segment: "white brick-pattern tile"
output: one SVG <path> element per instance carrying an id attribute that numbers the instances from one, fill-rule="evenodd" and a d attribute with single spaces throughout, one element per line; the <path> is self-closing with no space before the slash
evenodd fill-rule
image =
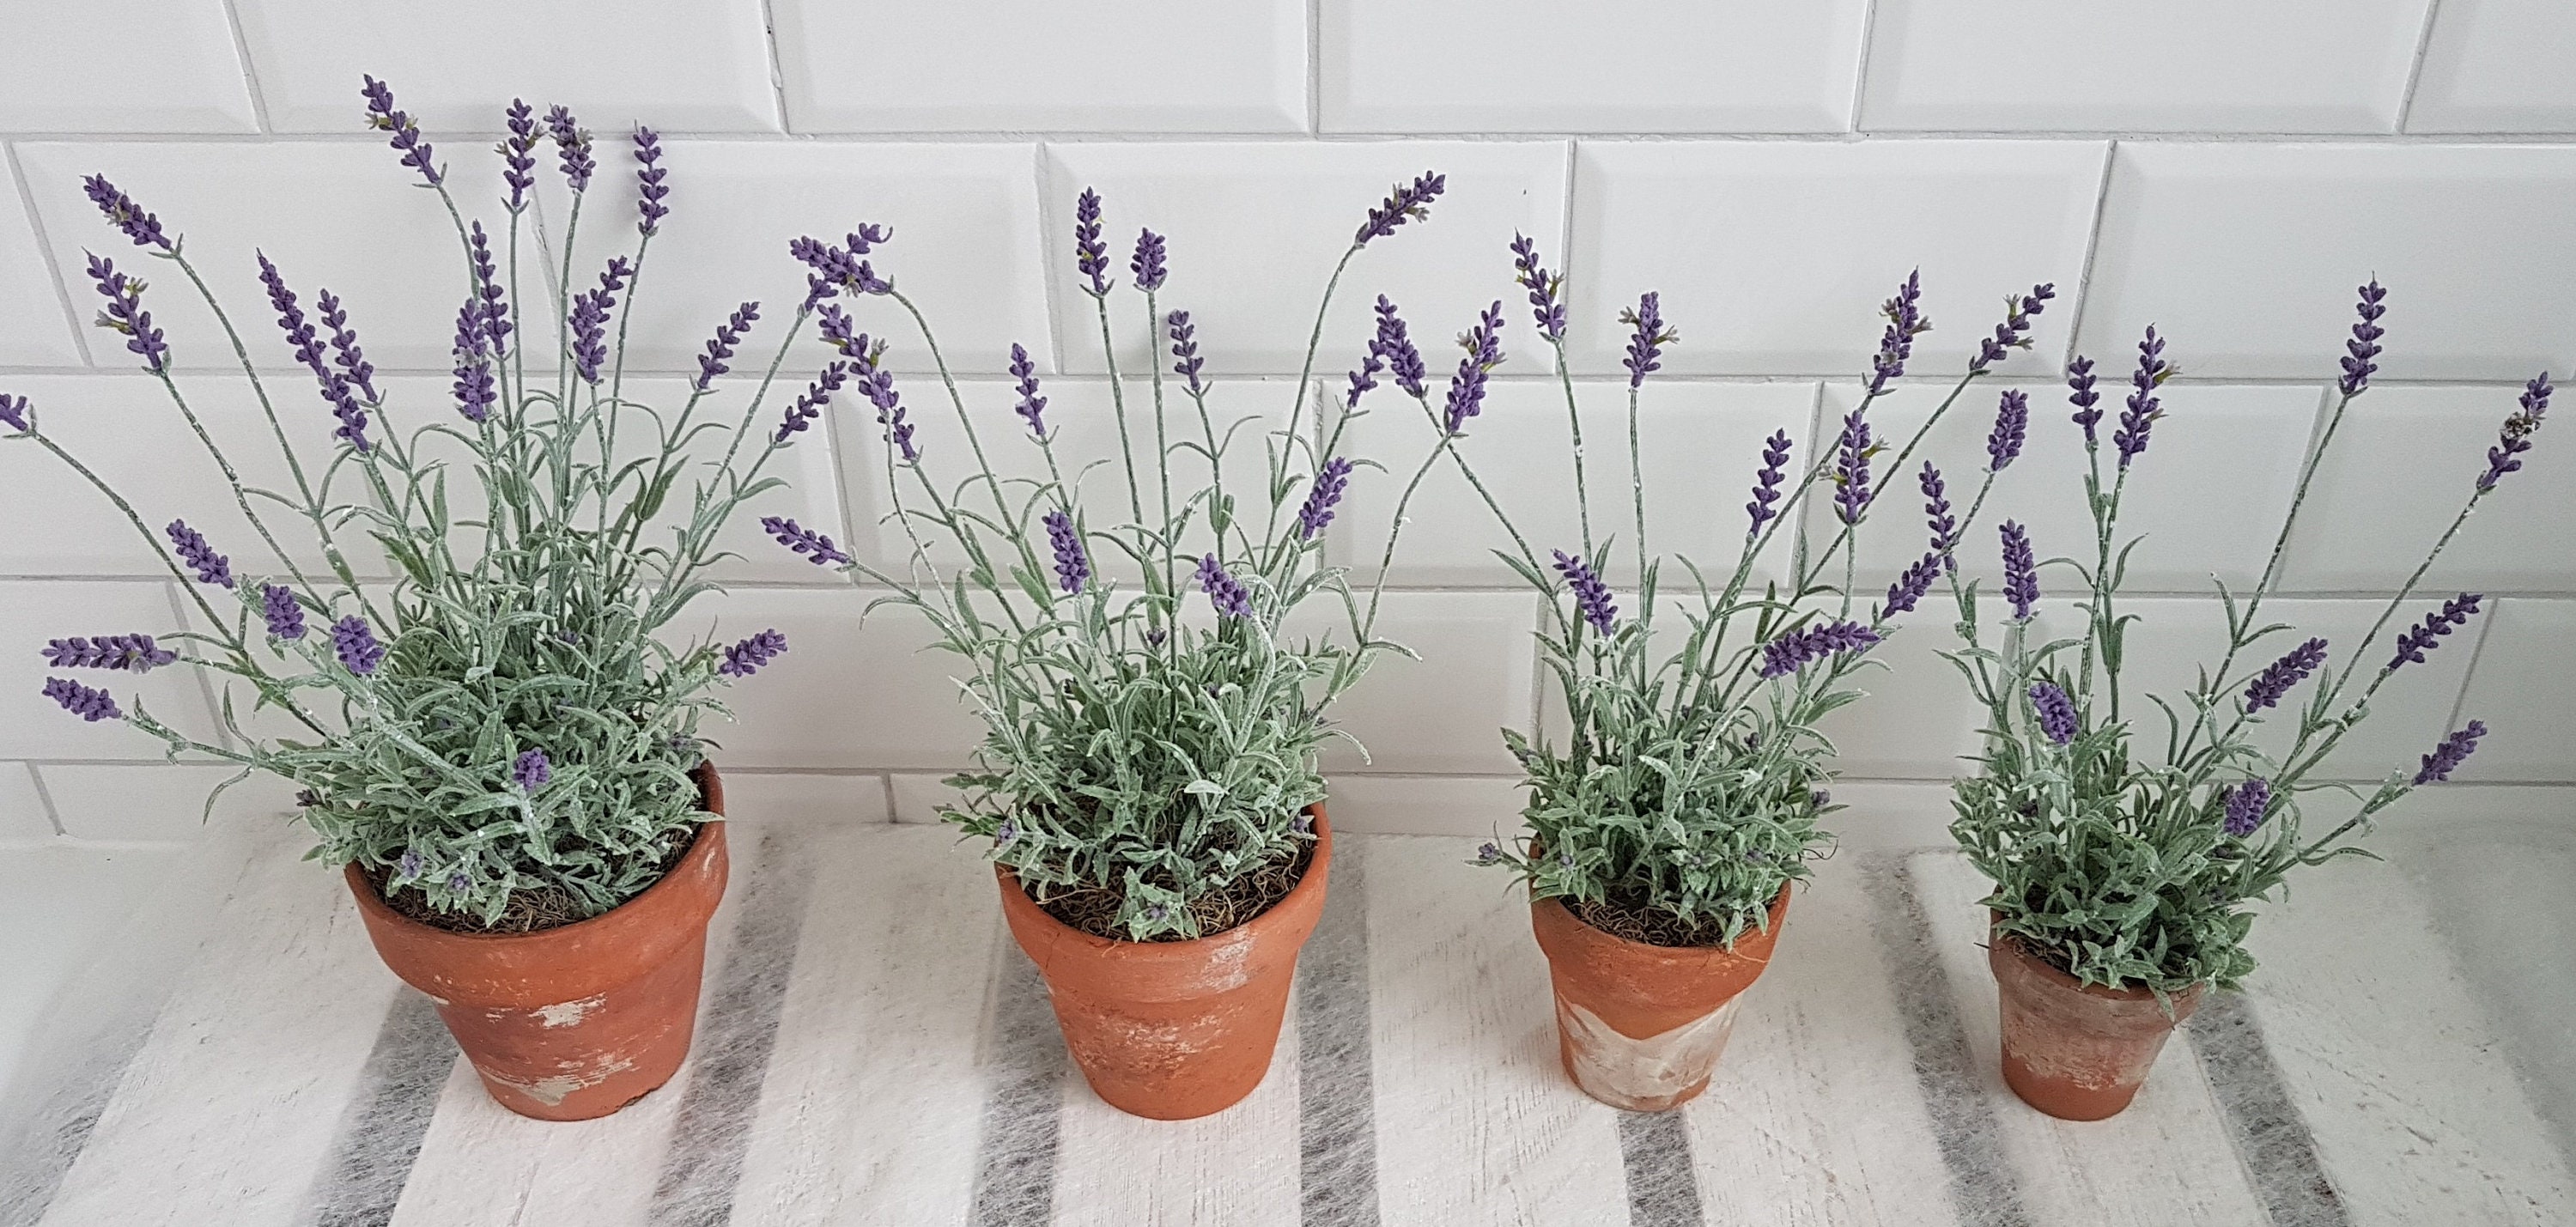
<path id="1" fill-rule="evenodd" d="M 0 363 L 37 366 L 77 366 L 85 360 L 60 296 L 56 291 L 32 217 L 23 204 L 16 175 L 0 172 Z M 86 321 L 88 306 L 74 298 L 74 308 Z"/>
<path id="2" fill-rule="evenodd" d="M 17 582 L 0 611 L 0 685 L 0 757 L 156 761 L 163 757 L 163 745 L 118 720 L 86 721 L 62 710 L 41 692 L 48 677 L 63 677 L 112 692 L 121 710 L 131 715 L 139 702 L 164 723 L 201 737 L 213 735 L 213 713 L 199 679 L 186 667 L 159 668 L 144 676 L 91 669 L 55 670 L 38 653 L 52 638 L 143 633 L 161 638 L 180 627 L 179 611 L 172 605 L 170 582 Z M 218 611 L 230 613 L 231 593 L 209 588 L 208 596 Z"/>
<path id="3" fill-rule="evenodd" d="M 1367 752 L 1338 741 L 1324 747 L 1325 771 L 1512 773 L 1517 767 L 1502 743 L 1500 729 L 1529 732 L 1535 671 L 1536 599 L 1520 593 L 1411 592 L 1386 594 L 1379 608 L 1375 636 L 1401 645 L 1419 659 L 1394 652 L 1379 654 L 1365 678 L 1330 709 L 1329 717 Z M 1282 632 L 1292 638 L 1329 633 L 1340 644 L 1352 642 L 1347 615 L 1320 602 L 1301 611 Z"/>
<path id="4" fill-rule="evenodd" d="M 54 821 L 28 765 L 23 763 L 0 763 L 0 846 L 48 841 L 56 835 Z"/>
<path id="5" fill-rule="evenodd" d="M 208 813 L 207 799 L 217 787 L 240 773 L 238 768 L 221 765 L 152 764 L 47 764 L 36 767 L 68 837 L 93 841 L 131 843 L 187 843 L 196 840 L 205 821 L 282 822 L 293 810 L 294 785 L 279 778 L 257 772 L 226 789 Z"/>
<path id="6" fill-rule="evenodd" d="M 2484 720 L 2491 732 L 2455 778 L 2474 781 L 2569 781 L 2576 775 L 2576 665 L 2565 647 L 2576 634 L 2576 601 L 2507 598 L 2496 605 L 2479 657 L 2478 667 L 2460 707 L 2460 724 L 2472 719 Z"/>
<path id="7" fill-rule="evenodd" d="M 242 133 L 259 129 L 250 92 L 223 0 L 176 0 L 138 6 L 11 4 L 6 15 L 12 64 L 0 83 L 0 132 L 65 132 Z"/>
<path id="8" fill-rule="evenodd" d="M 737 588 L 695 604 L 674 630 L 725 644 L 773 627 L 785 634 L 788 652 L 752 677 L 738 680 L 720 694 L 735 715 L 735 722 L 711 721 L 701 729 L 720 765 L 750 768 L 830 769 L 862 764 L 947 770 L 964 764 L 981 736 L 981 724 L 953 677 L 964 675 L 963 661 L 930 648 L 931 634 L 917 614 L 886 607 L 860 621 L 872 593 L 851 588 L 815 590 Z"/>
<path id="9" fill-rule="evenodd" d="M 2406 126 L 2409 131 L 2427 133 L 2474 132 L 2565 133 L 2576 129 L 2576 84 L 2557 68 L 2576 55 L 2576 10 L 2552 0 L 2442 0 L 2430 34 Z"/>

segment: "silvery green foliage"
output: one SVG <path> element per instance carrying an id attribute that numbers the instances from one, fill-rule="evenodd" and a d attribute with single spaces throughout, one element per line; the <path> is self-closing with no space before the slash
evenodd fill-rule
<path id="1" fill-rule="evenodd" d="M 166 636 L 222 689 L 223 743 L 202 740 L 156 719 L 138 700 L 129 722 L 166 743 L 173 760 L 232 764 L 299 784 L 302 818 L 320 839 L 311 858 L 386 873 L 389 888 L 418 887 L 434 909 L 494 920 L 517 890 L 560 888 L 584 916 L 606 911 L 649 886 L 701 821 L 698 726 L 721 674 L 741 677 L 775 650 L 729 655 L 702 641 L 674 647 L 672 623 L 708 584 L 717 531 L 740 504 L 779 484 L 762 470 L 794 437 L 753 434 L 766 379 L 747 398 L 714 382 L 757 308 L 736 312 L 685 398 L 649 406 L 624 386 L 624 321 L 666 206 L 657 139 L 638 129 L 636 196 L 603 201 L 589 182 L 590 134 L 560 112 L 554 135 L 572 185 L 557 211 L 564 231 L 548 237 L 529 208 L 540 128 L 523 105 L 511 112 L 505 230 L 492 236 L 461 210 L 442 166 L 382 85 L 369 81 L 370 117 L 444 205 L 460 247 L 451 285 L 461 290 L 453 398 L 445 405 L 383 394 L 338 303 L 323 291 L 308 317 L 278 266 L 259 257 L 269 305 L 340 428 L 324 432 L 297 382 L 259 373 L 249 350 L 274 340 L 244 336 L 182 243 L 101 178 L 90 189 L 110 222 L 192 288 L 218 320 L 271 430 L 287 486 L 250 486 L 191 406 L 200 378 L 176 379 L 134 281 L 101 282 L 117 309 L 100 322 L 122 335 L 231 483 L 237 510 L 258 540 L 220 543 L 241 556 L 240 577 L 202 536 L 173 524 L 169 549 L 137 508 L 162 492 L 114 490 L 27 413 L 9 436 L 42 446 L 94 484 L 150 544 L 196 607 L 195 629 Z M 621 250 L 593 289 L 576 273 L 572 251 L 604 227 Z M 361 583 L 351 555 L 372 548 L 392 583 Z M 309 534 L 301 555 L 281 535 Z M 716 413 L 728 393 L 748 406 Z"/>
<path id="2" fill-rule="evenodd" d="M 2069 378 L 2089 457 L 2083 480 L 2094 532 L 2088 557 L 2051 557 L 2034 568 L 2006 566 L 2035 595 L 2036 570 L 2060 570 L 2082 586 L 2083 635 L 2040 641 L 2026 600 L 2010 599 L 1998 642 L 1982 636 L 1977 586 L 1953 581 L 1964 648 L 1948 655 L 1988 714 L 1979 774 L 1956 781 L 1952 831 L 1971 861 L 1994 882 L 1995 926 L 2086 983 L 2176 994 L 2197 983 L 2233 987 L 2257 965 L 2244 945 L 2257 911 L 2293 868 L 2366 852 L 2347 841 L 2369 832 L 2373 816 L 2419 785 L 2443 781 L 2485 730 L 2476 720 L 2435 748 L 2413 772 L 2397 768 L 2370 789 L 2309 778 L 2342 738 L 2368 715 L 2383 685 L 2475 610 L 2479 598 L 2463 593 L 2402 638 L 2384 665 L 2373 649 L 2433 563 L 2538 426 L 2549 392 L 2545 377 L 2532 383 L 2485 475 L 2471 483 L 2464 506 L 2359 644 L 2330 657 L 2324 640 L 2308 640 L 2266 665 L 2249 664 L 2248 650 L 2281 651 L 2289 626 L 2261 618 L 2310 484 L 2352 401 L 2367 389 L 2381 292 L 2366 286 L 2350 363 L 2324 430 L 2308 453 L 2265 572 L 2250 593 L 2221 591 L 2229 637 L 2223 659 L 2174 700 L 2152 694 L 2164 745 L 2139 753 L 2138 707 L 2122 687 L 2127 633 L 2137 618 L 2116 605 L 2135 539 L 2118 540 L 2117 523 L 2129 470 L 2162 412 L 2157 394 L 2169 371 L 2150 332 L 2117 443 L 2116 471 L 2106 475 L 2094 424 L 2091 363 L 2080 360 Z M 2302 834 L 2303 817 L 2321 798 L 2352 813 L 2319 838 Z"/>

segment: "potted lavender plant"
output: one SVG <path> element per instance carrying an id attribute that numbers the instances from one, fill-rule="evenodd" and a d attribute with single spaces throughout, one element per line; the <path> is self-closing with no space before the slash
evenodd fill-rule
<path id="1" fill-rule="evenodd" d="M 577 284 L 571 254 L 596 168 L 591 134 L 560 106 L 541 120 L 523 102 L 512 107 L 503 144 L 506 232 L 496 238 L 460 209 L 443 166 L 383 83 L 366 79 L 366 115 L 453 219 L 461 260 L 451 403 L 404 406 L 380 388 L 342 305 L 325 289 L 310 315 L 281 269 L 262 254 L 257 268 L 279 328 L 337 424 L 327 438 L 284 406 L 181 239 L 102 176 L 85 186 L 113 229 L 185 279 L 221 324 L 281 453 L 288 489 L 254 489 L 200 420 L 138 280 L 105 256 L 89 257 L 102 314 L 226 477 L 253 543 L 218 543 L 177 518 L 163 527 L 58 441 L 25 398 L 0 396 L 7 438 L 45 450 L 98 487 L 178 581 L 199 616 L 179 632 L 57 639 L 44 652 L 59 669 L 132 672 L 185 664 L 224 688 L 222 741 L 188 733 L 71 675 L 48 679 L 43 693 L 83 720 L 122 720 L 166 744 L 172 760 L 222 763 L 292 781 L 319 860 L 344 868 L 369 932 L 392 969 L 431 996 L 495 1099 L 515 1112 L 553 1120 L 603 1116 L 663 1084 L 687 1054 L 707 925 L 727 880 L 721 786 L 697 733 L 718 684 L 752 674 L 786 647 L 774 631 L 729 646 L 672 646 L 662 635 L 708 581 L 717 531 L 742 502 L 779 484 L 762 469 L 795 435 L 750 436 L 765 378 L 737 425 L 701 418 L 758 308 L 746 302 L 719 326 L 683 403 L 657 415 L 627 389 L 620 294 L 632 298 L 670 205 L 657 134 L 633 131 L 634 182 L 632 251 L 609 260 L 594 289 Z M 559 256 L 530 263 L 570 304 L 552 320 L 520 294 L 523 243 L 543 253 L 547 237 L 532 217 L 539 145 L 551 141 L 568 189 Z M 346 551 L 365 541 L 380 551 L 392 582 L 364 583 Z M 280 534 L 305 535 L 324 563 L 290 549 Z M 450 493 L 470 472 L 474 496 L 451 507 Z"/>
<path id="2" fill-rule="evenodd" d="M 1076 208 L 1077 270 L 1099 318 L 1120 442 L 1114 457 L 1065 455 L 1027 351 L 1012 347 L 1017 470 L 998 465 L 913 304 L 860 258 L 888 236 L 865 226 L 842 247 L 801 239 L 795 247 L 822 286 L 892 297 L 912 315 L 945 383 L 967 457 L 956 485 L 941 483 L 883 361 L 888 341 L 859 334 L 827 303 L 820 329 L 877 410 L 902 562 L 880 567 L 789 521 L 769 525 L 786 547 L 892 593 L 879 600 L 919 611 L 943 649 L 972 664 L 963 685 L 988 729 L 972 769 L 953 777 L 964 798 L 941 815 L 987 845 L 1011 932 L 1041 970 L 1073 1056 L 1100 1097 L 1128 1113 L 1167 1120 L 1205 1116 L 1241 1100 L 1258 1085 L 1274 1050 L 1298 953 L 1320 914 L 1333 852 L 1318 750 L 1336 731 L 1326 713 L 1380 653 L 1373 594 L 1365 606 L 1323 556 L 1323 534 L 1357 468 L 1377 467 L 1343 449 L 1355 403 L 1304 414 L 1309 377 L 1300 377 L 1285 424 L 1264 432 L 1266 477 L 1256 491 L 1228 485 L 1225 460 L 1253 419 L 1220 422 L 1189 313 L 1163 310 L 1166 240 L 1143 230 L 1130 261 L 1136 302 L 1170 371 L 1156 357 L 1148 392 L 1121 386 L 1109 326 L 1116 293 L 1097 194 L 1085 190 Z M 1332 273 L 1335 284 L 1363 248 L 1426 213 L 1445 181 L 1425 173 L 1372 210 Z M 1306 606 L 1332 607 L 1344 617 L 1314 635 L 1291 633 L 1289 619 Z M 1151 414 L 1151 438 L 1129 420 L 1131 407 Z"/>
<path id="3" fill-rule="evenodd" d="M 2007 611 L 1997 644 L 1981 638 L 1976 585 L 1954 583 L 1965 647 L 1950 656 L 1988 712 L 1981 771 L 1956 782 L 1954 834 L 1970 860 L 1995 883 L 1990 961 L 2000 988 L 2004 1077 L 2025 1102 L 2061 1119 L 2101 1119 L 2122 1111 L 2138 1091 L 2171 1029 L 2192 1013 L 2207 988 L 2232 988 L 2257 966 L 2244 946 L 2257 910 L 2293 869 L 2365 852 L 2350 842 L 2411 789 L 2447 780 L 2486 731 L 2476 719 L 2449 735 L 2412 770 L 2394 769 L 2372 790 L 2310 778 L 2386 686 L 2480 610 L 2481 596 L 2458 593 L 2383 647 L 2380 641 L 2479 502 L 2521 464 L 2553 392 L 2545 374 L 2531 381 L 2455 518 L 2358 643 L 2335 655 L 2325 638 L 2308 638 L 2257 669 L 2246 654 L 2291 627 L 2262 619 L 2311 480 L 2353 400 L 2366 392 L 2380 349 L 2385 292 L 2376 282 L 2363 286 L 2335 403 L 2304 463 L 2267 567 L 2250 593 L 2220 588 L 2229 633 L 2222 659 L 2176 700 L 2148 694 L 2162 718 L 2166 751 L 2151 759 L 2132 750 L 2132 724 L 2143 712 L 2121 683 L 2126 632 L 2137 615 L 2120 613 L 2116 602 L 2134 539 L 2118 541 L 2117 523 L 2128 478 L 2164 413 L 2158 388 L 2173 371 L 2152 328 L 2142 340 L 2106 474 L 2098 430 L 2104 414 L 2091 361 L 2080 357 L 2068 368 L 2072 421 L 2084 431 L 2088 468 L 2082 475 L 2096 538 L 2088 556 L 2036 561 L 2033 539 L 2018 523 L 2001 525 Z M 2033 633 L 2042 567 L 2064 568 L 2083 589 L 2084 633 L 2041 643 Z M 2354 802 L 2351 815 L 2317 838 L 2302 832 L 2306 807 L 2325 798 Z M 2283 715 L 2296 722 L 2285 743 L 2260 733 Z"/>
<path id="4" fill-rule="evenodd" d="M 1872 405 L 1906 369 L 1915 339 L 1930 328 L 1913 275 L 1882 308 L 1887 324 L 1859 405 L 1844 419 L 1834 448 L 1794 471 L 1786 428 L 1769 438 L 1746 510 L 1747 528 L 1733 560 L 1657 556 L 1648 545 L 1637 405 L 1673 333 L 1651 291 L 1619 317 L 1633 330 L 1628 350 L 1629 542 L 1640 580 L 1634 611 L 1623 614 L 1601 574 L 1621 544 L 1593 530 L 1580 417 L 1565 355 L 1562 282 L 1526 238 L 1515 241 L 1516 271 L 1564 388 L 1582 540 L 1543 562 L 1460 451 L 1448 453 L 1514 541 L 1502 560 L 1549 601 L 1539 647 L 1567 717 L 1566 739 L 1502 734 L 1525 771 L 1527 835 L 1483 845 L 1478 863 L 1504 867 L 1527 884 L 1537 940 L 1550 962 L 1564 1068 L 1586 1094 L 1624 1110 L 1664 1111 L 1702 1093 L 1724 1048 L 1741 994 L 1765 968 L 1796 882 L 1825 843 L 1833 746 L 1815 727 L 1830 712 L 1864 696 L 1852 685 L 1870 653 L 1924 597 L 1984 500 L 1984 485 L 1964 518 L 1953 515 L 1944 477 L 1928 459 L 1916 474 L 1931 531 L 1928 551 L 1871 604 L 1856 576 L 1857 534 L 1923 439 L 1963 393 L 2028 338 L 2054 289 L 2047 284 L 2006 300 L 2006 315 L 1937 408 L 1876 479 L 1871 472 L 1883 452 L 1868 415 Z M 1829 496 L 1830 538 L 1816 551 L 1797 541 L 1787 583 L 1755 583 L 1758 558 L 1811 495 Z M 2007 393 L 1999 410 L 1985 483 L 2019 454 L 2026 415 L 2020 399 Z M 1454 395 L 1445 407 L 1419 406 L 1443 440 L 1458 438 L 1477 406 Z M 1470 343 L 1491 347 L 1502 316 L 1499 302 Z"/>

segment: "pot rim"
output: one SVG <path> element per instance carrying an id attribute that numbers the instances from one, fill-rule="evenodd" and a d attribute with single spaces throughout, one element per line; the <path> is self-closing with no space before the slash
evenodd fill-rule
<path id="1" fill-rule="evenodd" d="M 996 863 L 993 867 L 1005 889 L 1027 904 L 1034 920 L 1046 926 L 1052 943 L 1072 942 L 1087 950 L 1133 949 L 1153 952 L 1156 957 L 1187 958 L 1215 949 L 1215 943 L 1237 941 L 1285 912 L 1310 891 L 1321 890 L 1324 875 L 1316 871 L 1328 863 L 1332 846 L 1332 835 L 1324 803 L 1319 801 L 1304 808 L 1315 817 L 1315 853 L 1297 884 L 1260 914 L 1229 928 L 1194 939 L 1172 942 L 1149 942 L 1103 937 L 1066 925 L 1038 904 L 1006 866 Z"/>
<path id="2" fill-rule="evenodd" d="M 1564 904 L 1561 896 L 1530 899 L 1533 907 L 1555 906 L 1579 929 L 1604 941 L 1643 952 L 1656 952 L 1668 957 L 1681 957 L 1736 954 L 1739 947 L 1766 937 L 1775 937 L 1785 922 L 1785 914 L 1795 880 L 1784 882 L 1766 910 L 1765 925 L 1739 934 L 1734 944 L 1725 946 L 1665 946 L 1628 939 L 1593 926 Z"/>
<path id="3" fill-rule="evenodd" d="M 2158 1001 L 2158 994 L 2151 988 L 2119 988 L 2085 983 L 2032 950 L 2016 935 L 1990 928 L 1988 948 L 2001 951 L 2005 956 L 2033 969 L 2053 987 L 2081 993 L 2092 997 L 2123 1001 Z M 2211 985 L 2203 980 L 2180 990 L 2166 992 L 2163 996 L 2178 1001 L 2196 1001 Z"/>
<path id="4" fill-rule="evenodd" d="M 357 904 L 372 920 L 434 936 L 433 941 L 450 939 L 470 943 L 501 943 L 524 942 L 564 935 L 586 936 L 604 923 L 666 893 L 691 865 L 713 856 L 718 840 L 709 838 L 717 826 L 726 820 L 723 808 L 724 797 L 721 779 L 712 760 L 704 760 L 690 773 L 699 780 L 704 809 L 716 818 L 698 823 L 688 847 L 663 875 L 644 890 L 604 912 L 571 923 L 518 933 L 462 932 L 425 924 L 394 910 L 354 861 L 342 865 Z"/>

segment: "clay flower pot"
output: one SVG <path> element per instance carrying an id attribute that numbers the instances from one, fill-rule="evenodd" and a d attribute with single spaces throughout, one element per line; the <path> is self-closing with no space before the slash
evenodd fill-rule
<path id="1" fill-rule="evenodd" d="M 1321 804 L 1310 808 L 1317 839 L 1305 875 L 1287 895 L 1253 920 L 1201 939 L 1173 942 L 1135 942 L 1102 938 L 1065 925 L 1039 907 L 1006 869 L 996 866 L 1005 917 L 1014 937 L 1040 970 L 1069 1052 L 1101 1099 L 1126 1112 L 1151 1119 L 1178 1120 L 1208 1116 L 1240 1102 L 1258 1087 L 1276 1046 L 1300 950 L 1321 916 L 1333 842 Z"/>
<path id="2" fill-rule="evenodd" d="M 2084 1121 L 2105 1119 L 2124 1110 L 2138 1092 L 2174 1028 L 2194 1012 L 2202 994 L 2200 985 L 2171 996 L 2170 1017 L 2151 992 L 2086 985 L 2027 950 L 2011 936 L 1997 933 L 1989 941 L 1989 961 L 1999 987 L 2003 1075 L 2007 1083 L 2028 1105 L 2057 1118 Z"/>
<path id="3" fill-rule="evenodd" d="M 694 1029 L 708 922 L 724 892 L 729 869 L 723 821 L 704 822 L 689 849 L 663 879 L 609 912 L 580 922 L 522 934 L 457 934 L 414 922 L 391 909 L 354 864 L 347 878 L 370 936 L 384 961 L 401 979 L 428 995 L 495 1101 L 517 1114 L 547 1120 L 580 1120 L 606 1116 L 667 1083 L 687 1055 Z M 723 789 L 712 764 L 698 772 L 706 811 L 723 815 Z"/>
<path id="4" fill-rule="evenodd" d="M 1564 1069 L 1585 1094 L 1620 1109 L 1651 1112 L 1675 1108 L 1703 1092 L 1726 1045 L 1743 994 L 1765 970 L 1788 907 L 1789 889 L 1785 884 L 1769 908 L 1767 927 L 1743 933 L 1733 948 L 1664 947 L 1622 939 L 1581 921 L 1556 898 L 1533 899 L 1531 909 L 1536 939 L 1549 961 Z"/>

